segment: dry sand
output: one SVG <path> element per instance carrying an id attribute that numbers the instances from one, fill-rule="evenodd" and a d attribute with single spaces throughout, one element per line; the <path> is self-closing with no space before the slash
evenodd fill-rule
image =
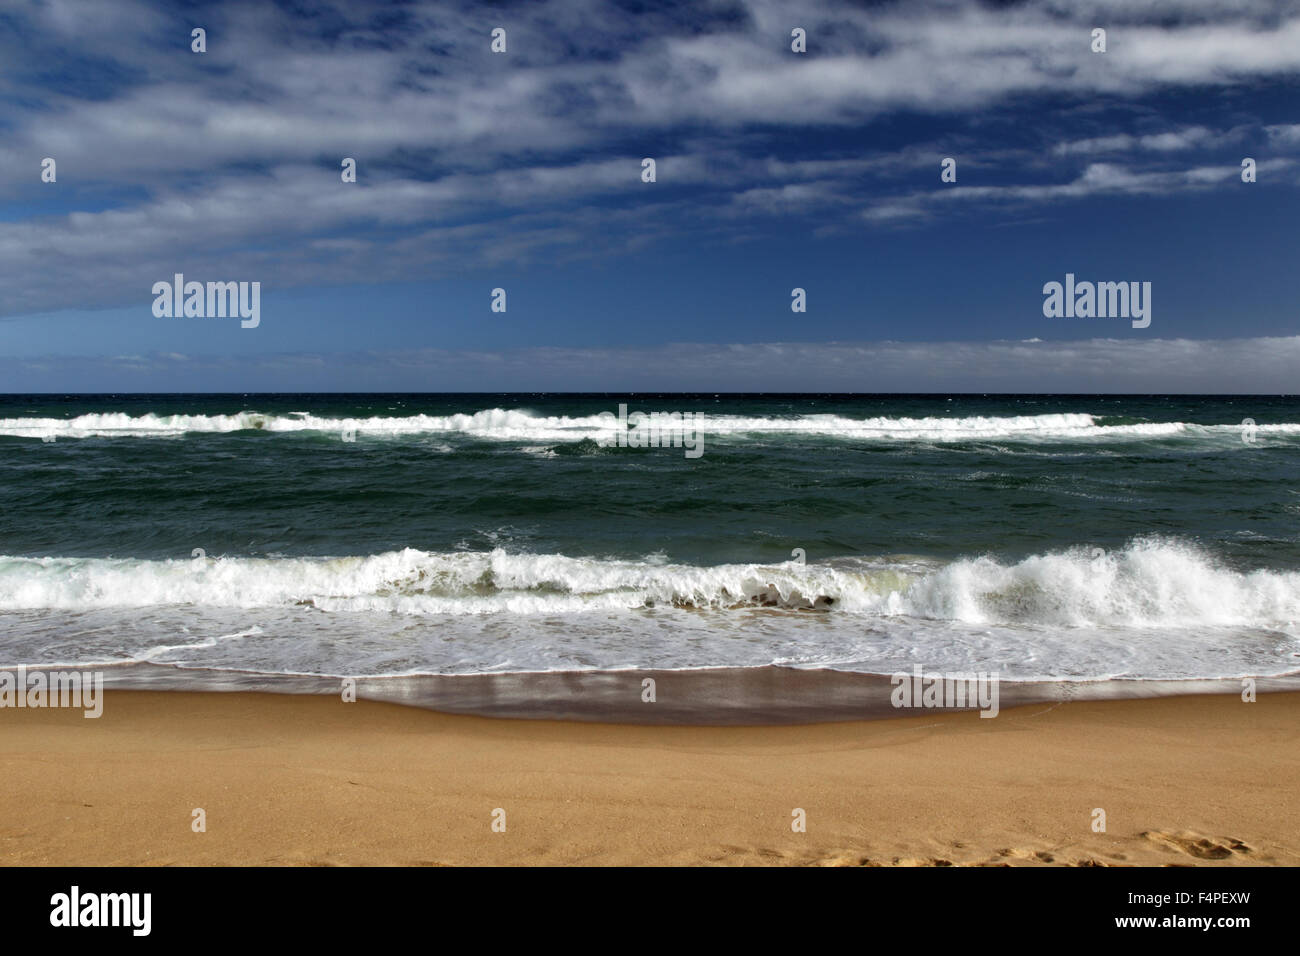
<path id="1" fill-rule="evenodd" d="M 0 710 L 0 864 L 128 864 L 450 864 L 1213 865 L 1300 864 L 1300 745 L 1300 693 L 1263 694 L 1255 704 L 1220 695 L 1036 705 L 1005 709 L 995 720 L 971 712 L 804 726 L 718 727 L 637 726 L 454 716 L 389 704 L 270 694 L 108 691 L 102 718 L 90 721 L 74 710 Z M 807 832 L 792 832 L 793 809 L 806 811 Z M 206 812 L 206 833 L 192 831 L 194 808 Z M 1093 832 L 1094 808 L 1106 813 L 1106 833 Z M 496 808 L 505 810 L 505 833 L 491 829 Z"/>

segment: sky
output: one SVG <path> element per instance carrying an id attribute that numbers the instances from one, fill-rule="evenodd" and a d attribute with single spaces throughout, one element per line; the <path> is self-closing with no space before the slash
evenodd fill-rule
<path id="1" fill-rule="evenodd" d="M 139 0 L 3 0 L 0 4 L 0 392 L 297 391 L 505 391 L 1300 392 L 1300 1 L 1044 0 L 1040 2 L 595 2 L 143 2 Z M 259 282 L 259 324 L 245 329 L 238 317 L 156 316 L 154 286 L 180 272 L 186 281 Z M 1150 283 L 1151 322 L 1044 315 L 1045 283 L 1075 281 Z M 343 159 L 356 160 L 356 182 L 343 182 Z M 806 312 L 791 311 L 793 289 L 804 289 Z M 492 311 L 493 289 L 505 289 L 505 311 Z M 643 181 L 643 159 L 655 159 L 655 182 Z M 955 160 L 955 182 L 940 177 L 946 159 Z"/>

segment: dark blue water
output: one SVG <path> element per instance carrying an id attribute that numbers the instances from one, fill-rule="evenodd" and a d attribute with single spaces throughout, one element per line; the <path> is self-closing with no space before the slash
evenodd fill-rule
<path id="1" fill-rule="evenodd" d="M 1138 533 L 1182 534 L 1213 545 L 1237 567 L 1299 567 L 1300 400 L 1276 398 L 969 397 L 392 396 L 246 396 L 0 397 L 0 552 L 13 555 L 178 557 L 201 545 L 218 554 L 342 555 L 401 549 L 491 548 L 506 541 L 538 552 L 636 557 L 654 552 L 688 563 L 779 560 L 795 545 L 822 556 L 907 552 L 946 558 L 988 552 L 1011 558 L 1081 542 L 1116 548 Z M 809 435 L 752 431 L 705 436 L 705 454 L 693 461 L 672 449 L 597 448 L 578 426 L 568 441 L 548 429 L 474 428 L 392 435 L 387 426 L 419 414 L 439 418 L 496 408 L 578 421 L 622 402 L 633 409 L 701 412 L 735 427 L 830 415 L 848 423 L 878 418 L 895 425 L 873 437 L 836 433 L 836 421 Z M 233 416 L 254 412 L 265 418 L 255 427 L 220 432 L 166 431 L 169 416 Z M 359 421 L 357 441 L 343 442 L 340 430 L 275 431 L 300 410 L 322 419 Z M 998 427 L 998 418 L 1091 415 L 1093 427 Z M 131 417 L 150 437 L 131 437 L 129 423 L 78 438 L 76 426 L 108 413 Z M 914 437 L 901 422 L 953 422 L 933 437 Z M 14 435 L 32 420 L 58 423 L 33 427 L 54 443 Z M 959 427 L 980 418 L 994 421 L 967 439 Z M 1259 424 L 1255 443 L 1241 441 L 1244 417 Z M 1185 422 L 1170 434 L 1142 429 Z"/>

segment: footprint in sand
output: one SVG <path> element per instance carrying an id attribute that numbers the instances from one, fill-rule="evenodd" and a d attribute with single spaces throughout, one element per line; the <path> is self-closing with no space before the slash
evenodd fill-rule
<path id="1" fill-rule="evenodd" d="M 1198 859 L 1219 860 L 1231 858 L 1235 854 L 1250 854 L 1253 850 L 1242 841 L 1231 838 L 1211 838 L 1188 831 L 1175 833 L 1159 831 L 1145 831 L 1140 836 L 1153 843 L 1188 855 Z"/>
<path id="2" fill-rule="evenodd" d="M 1046 851 L 1023 848 L 1005 848 L 998 851 L 998 857 L 1010 858 L 1043 863 L 1055 863 L 1055 857 L 1050 853 Z"/>

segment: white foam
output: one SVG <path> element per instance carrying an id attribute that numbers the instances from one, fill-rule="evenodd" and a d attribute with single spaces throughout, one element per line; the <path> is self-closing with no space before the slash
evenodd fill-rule
<path id="1" fill-rule="evenodd" d="M 1300 573 L 1259 570 L 1245 573 L 1221 567 L 1210 554 L 1193 545 L 1173 540 L 1145 537 L 1119 551 L 1105 552 L 1082 548 L 1033 556 L 1010 566 L 988 557 L 958 561 L 914 582 L 903 595 L 891 596 L 896 610 L 916 616 L 974 624 L 1017 624 L 1076 627 L 1111 626 L 1173 629 L 1191 626 L 1221 626 L 1282 628 L 1300 617 Z"/>
<path id="2" fill-rule="evenodd" d="M 332 419 L 301 412 L 278 416 L 249 410 L 231 415 L 127 415 L 123 413 L 94 413 L 67 419 L 39 418 L 0 418 L 0 435 L 31 438 L 176 438 L 191 434 L 223 434 L 253 430 L 275 434 L 355 432 L 357 436 L 388 438 L 428 434 L 459 435 L 488 441 L 575 441 L 613 437 L 618 426 L 605 416 L 539 416 L 527 411 L 492 408 L 473 413 L 444 416 L 414 415 Z M 708 436 L 795 435 L 861 440 L 948 442 L 985 439 L 1040 440 L 1128 440 L 1187 436 L 1240 441 L 1241 425 L 1205 425 L 1177 422 L 1099 425 L 1092 414 L 1075 413 L 994 417 L 855 418 L 826 414 L 757 417 L 706 414 L 702 430 Z M 1256 425 L 1256 440 L 1300 434 L 1300 422 Z M 674 411 L 651 404 L 633 411 Z"/>
<path id="3" fill-rule="evenodd" d="M 511 553 L 506 551 L 433 553 L 410 549 L 373 555 L 330 558 L 223 558 L 162 560 L 0 557 L 0 610 L 138 608 L 184 605 L 217 608 L 307 607 L 326 612 L 379 612 L 421 616 L 507 614 L 533 615 L 678 607 L 724 611 L 753 608 L 814 609 L 878 619 L 905 617 L 970 624 L 1051 627 L 1115 626 L 1168 629 L 1189 626 L 1281 628 L 1300 618 L 1300 573 L 1266 570 L 1243 572 L 1221 566 L 1210 553 L 1178 540 L 1147 538 L 1097 557 L 1084 548 L 1032 556 L 1011 565 L 986 556 L 941 564 L 899 559 L 847 559 L 828 564 L 738 564 L 699 566 L 667 563 L 660 557 L 626 560 Z"/>

